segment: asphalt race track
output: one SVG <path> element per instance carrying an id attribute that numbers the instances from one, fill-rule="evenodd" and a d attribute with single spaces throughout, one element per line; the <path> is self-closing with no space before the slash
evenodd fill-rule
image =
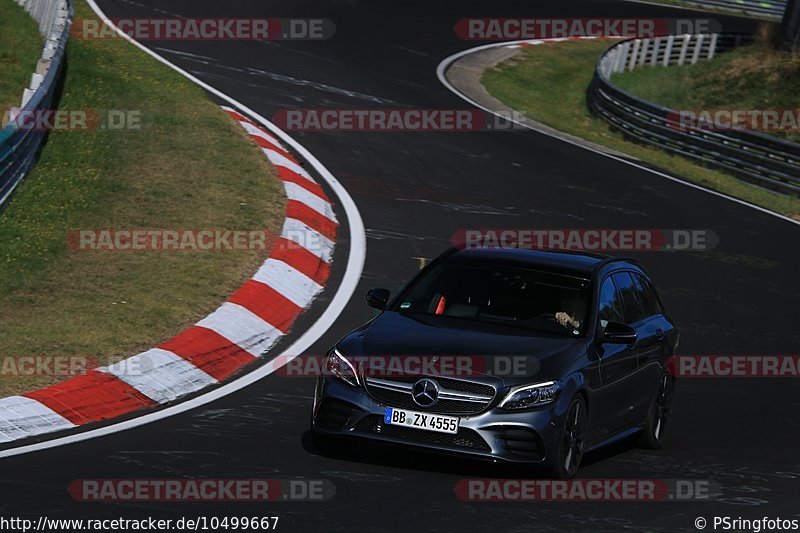
<path id="1" fill-rule="evenodd" d="M 711 502 L 462 502 L 453 494 L 456 481 L 467 478 L 537 476 L 537 472 L 380 447 L 360 447 L 341 459 L 316 455 L 307 433 L 314 381 L 274 375 L 205 407 L 135 429 L 76 444 L 0 460 L 0 513 L 68 518 L 278 515 L 282 531 L 467 531 L 580 530 L 693 531 L 696 516 L 722 516 L 799 518 L 797 495 L 800 482 L 800 384 L 794 379 L 687 379 L 679 383 L 672 423 L 664 448 L 656 452 L 640 450 L 626 442 L 587 456 L 578 478 L 710 479 L 721 485 L 723 497 Z M 800 295 L 798 225 L 532 131 L 451 133 L 355 132 L 291 133 L 325 164 L 353 196 L 367 227 L 367 259 L 360 287 L 340 318 L 310 353 L 322 354 L 339 338 L 374 315 L 362 296 L 372 286 L 396 289 L 418 269 L 422 258 L 433 258 L 447 246 L 454 230 L 473 227 L 579 227 L 706 228 L 718 233 L 720 244 L 711 252 L 646 252 L 637 256 L 656 281 L 669 312 L 682 331 L 680 354 L 796 354 L 800 344 L 797 309 Z M 101 7 L 109 17 L 327 17 L 337 24 L 335 38 L 318 42 L 167 42 L 147 44 L 176 64 L 269 118 L 282 108 L 469 108 L 438 81 L 435 68 L 446 56 L 481 43 L 458 40 L 452 27 L 461 17 L 675 17 L 690 13 L 641 3 L 597 1 L 419 1 L 313 0 L 201 2 L 194 0 L 102 0 Z M 327 479 L 337 487 L 335 497 L 324 502 L 224 503 L 84 503 L 72 500 L 66 490 L 71 480 L 91 478 L 176 478 L 180 477 L 226 478 L 247 477 Z M 751 30 L 753 21 L 715 16 L 733 30 Z"/>

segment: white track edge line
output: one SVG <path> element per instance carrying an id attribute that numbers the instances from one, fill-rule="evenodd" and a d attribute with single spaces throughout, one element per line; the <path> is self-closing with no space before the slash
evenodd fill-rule
<path id="1" fill-rule="evenodd" d="M 458 90 L 448 81 L 445 74 L 452 63 L 464 56 L 487 49 L 523 43 L 529 40 L 519 40 L 504 42 L 492 43 L 463 50 L 446 58 L 440 62 L 436 69 L 437 75 L 441 83 L 454 94 L 478 108 L 531 130 L 550 137 L 607 157 L 672 181 L 728 200 L 800 226 L 800 222 L 784 215 L 734 197 L 650 168 L 611 154 L 536 128 L 498 113 L 480 104 Z"/>
<path id="2" fill-rule="evenodd" d="M 366 236 L 362 218 L 354 201 L 341 184 L 323 164 L 307 149 L 265 118 L 240 102 L 209 85 L 147 48 L 119 30 L 105 15 L 94 0 L 85 0 L 95 13 L 117 31 L 120 36 L 157 60 L 201 87 L 229 103 L 260 123 L 299 154 L 311 165 L 333 190 L 341 203 L 349 223 L 350 249 L 344 277 L 331 302 L 319 318 L 291 345 L 275 358 L 281 357 L 284 365 L 308 348 L 322 336 L 336 320 L 354 293 L 362 273 L 366 256 Z M 244 388 L 269 375 L 279 368 L 266 364 L 229 383 L 196 397 L 178 404 L 128 420 L 103 427 L 38 443 L 0 451 L 0 458 L 10 457 L 84 441 L 127 430 L 183 413 L 226 396 Z"/>

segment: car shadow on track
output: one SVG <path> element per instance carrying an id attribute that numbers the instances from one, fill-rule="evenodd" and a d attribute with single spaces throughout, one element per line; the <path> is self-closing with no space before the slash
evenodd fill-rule
<path id="1" fill-rule="evenodd" d="M 505 463 L 431 451 L 427 451 L 377 442 L 364 442 L 351 439 L 352 447 L 336 452 L 325 451 L 324 453 L 315 447 L 311 431 L 307 431 L 302 434 L 301 443 L 306 452 L 321 457 L 369 465 L 463 476 L 518 479 L 551 477 L 548 471 L 542 467 L 533 465 Z M 586 454 L 581 462 L 581 468 L 612 459 L 627 452 L 636 450 L 637 437 L 631 437 Z"/>

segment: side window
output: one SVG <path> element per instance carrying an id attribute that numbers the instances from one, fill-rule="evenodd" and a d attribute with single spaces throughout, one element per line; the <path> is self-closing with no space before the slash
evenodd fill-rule
<path id="1" fill-rule="evenodd" d="M 625 323 L 630 324 L 634 323 L 645 317 L 645 312 L 639 299 L 638 294 L 638 288 L 634 285 L 634 281 L 630 274 L 626 272 L 613 274 L 613 279 L 619 290 L 622 300 L 624 309 Z"/>
<path id="2" fill-rule="evenodd" d="M 623 307 L 619 294 L 610 276 L 603 283 L 600 290 L 599 303 L 599 317 L 603 328 L 609 322 L 624 322 Z"/>
<path id="3" fill-rule="evenodd" d="M 663 314 L 663 310 L 652 286 L 644 277 L 639 274 L 634 274 L 634 279 L 637 286 L 640 299 L 644 308 L 647 317 Z"/>

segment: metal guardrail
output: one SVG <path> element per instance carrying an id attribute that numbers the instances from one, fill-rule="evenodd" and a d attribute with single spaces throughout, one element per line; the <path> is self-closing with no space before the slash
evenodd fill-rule
<path id="1" fill-rule="evenodd" d="M 59 84 L 65 61 L 65 52 L 73 15 L 73 7 L 70 0 L 15 0 L 37 21 L 40 33 L 45 37 L 42 55 L 31 78 L 30 86 L 22 91 L 21 112 L 31 112 L 50 108 Z M 0 204 L 6 201 L 14 189 L 33 166 L 47 132 L 30 129 L 20 129 L 13 123 L 0 130 Z"/>
<path id="2" fill-rule="evenodd" d="M 714 9 L 719 9 L 741 13 L 779 19 L 783 16 L 787 6 L 787 0 L 771 0 L 767 1 L 749 0 L 683 0 L 684 3 Z"/>
<path id="3" fill-rule="evenodd" d="M 675 121 L 676 112 L 668 108 L 640 98 L 618 87 L 611 82 L 611 74 L 648 66 L 661 66 L 678 65 L 706 60 L 750 40 L 749 36 L 728 34 L 670 36 L 654 39 L 634 39 L 620 42 L 608 49 L 599 60 L 587 96 L 588 105 L 593 114 L 602 118 L 613 128 L 631 140 L 650 145 L 697 160 L 704 165 L 723 170 L 760 185 L 788 194 L 800 195 L 800 144 L 757 132 L 747 131 L 712 131 L 708 128 L 692 129 L 678 126 Z"/>

